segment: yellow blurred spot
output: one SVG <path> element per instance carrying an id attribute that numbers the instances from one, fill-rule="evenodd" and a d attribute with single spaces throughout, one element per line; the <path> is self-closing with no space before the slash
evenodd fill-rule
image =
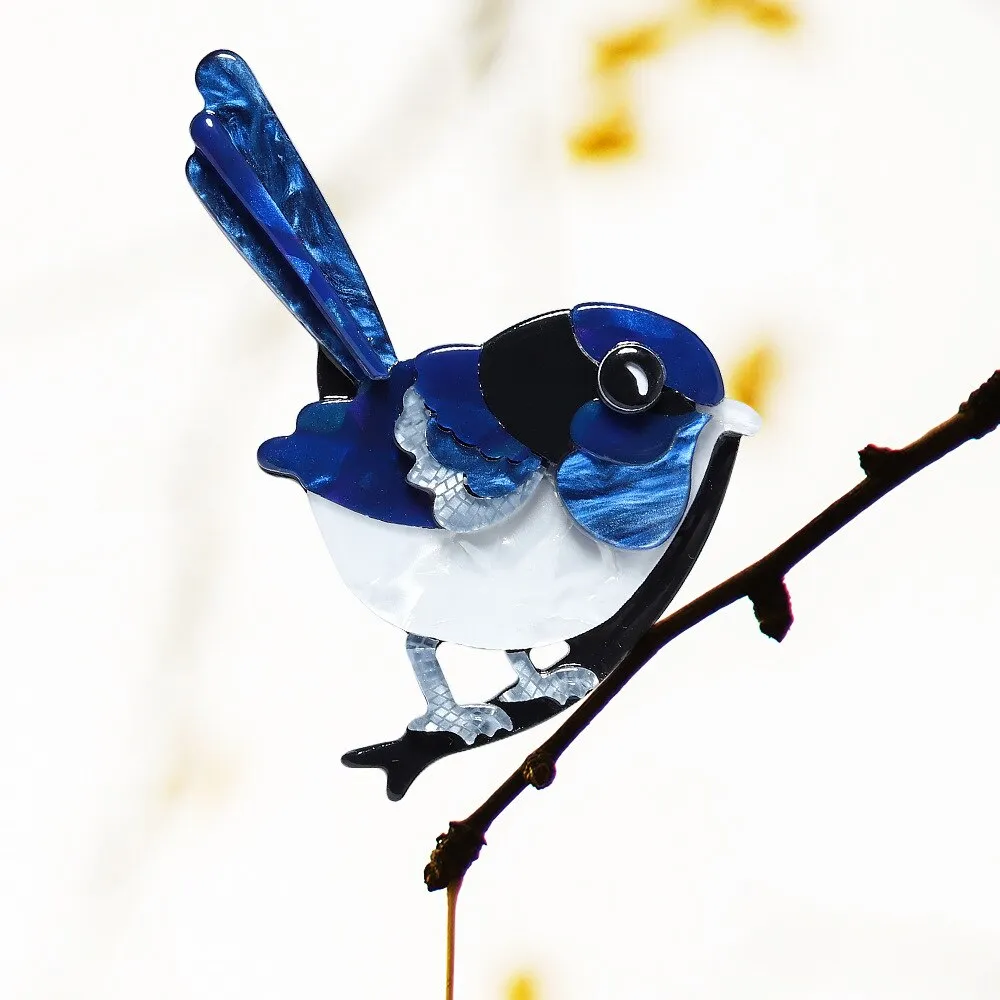
<path id="1" fill-rule="evenodd" d="M 573 133 L 568 140 L 569 150 L 574 157 L 583 160 L 609 160 L 627 157 L 636 151 L 638 140 L 634 120 L 627 107 L 621 107 L 606 116 L 590 123 Z"/>
<path id="2" fill-rule="evenodd" d="M 705 14 L 711 17 L 717 16 L 734 15 L 741 16 L 754 26 L 776 33 L 787 32 L 798 25 L 798 16 L 790 5 L 779 0 L 695 0 L 697 7 Z"/>
<path id="3" fill-rule="evenodd" d="M 507 1000 L 539 1000 L 540 994 L 535 977 L 527 973 L 520 973 L 511 980 L 506 995 Z"/>
<path id="4" fill-rule="evenodd" d="M 728 390 L 727 395 L 748 405 L 763 415 L 771 396 L 777 377 L 779 368 L 777 352 L 771 343 L 762 342 L 750 350 L 737 361 L 730 376 L 726 380 Z"/>
<path id="5" fill-rule="evenodd" d="M 594 43 L 594 70 L 598 73 L 612 72 L 620 69 L 637 60 L 645 59 L 660 53 L 665 49 L 668 39 L 668 25 L 666 19 L 637 25 L 626 30 L 608 34 Z"/>
<path id="6" fill-rule="evenodd" d="M 702 29 L 722 16 L 738 16 L 752 26 L 777 34 L 789 31 L 798 25 L 798 17 L 790 5 L 782 0 L 687 0 L 675 10 L 661 17 L 611 32 L 594 41 L 592 67 L 594 79 L 595 108 L 588 122 L 568 136 L 568 148 L 574 158 L 583 161 L 622 159 L 637 153 L 639 146 L 630 83 L 630 70 L 636 62 L 660 56 L 683 36 Z"/>

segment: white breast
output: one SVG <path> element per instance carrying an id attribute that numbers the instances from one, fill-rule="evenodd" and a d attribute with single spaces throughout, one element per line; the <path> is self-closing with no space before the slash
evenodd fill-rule
<path id="1" fill-rule="evenodd" d="M 558 496 L 550 476 L 545 475 L 529 500 L 509 519 L 494 527 L 464 534 L 385 523 L 348 510 L 312 493 L 308 494 L 317 522 L 343 581 L 362 602 L 383 619 L 411 633 L 479 648 L 502 649 L 529 648 L 569 638 L 604 622 L 632 596 L 669 544 L 645 551 L 622 550 L 596 542 L 573 522 Z M 698 491 L 717 437 L 726 429 L 753 433 L 756 415 L 742 404 L 727 400 L 707 411 L 713 416 L 699 437 L 693 461 L 691 497 Z"/>

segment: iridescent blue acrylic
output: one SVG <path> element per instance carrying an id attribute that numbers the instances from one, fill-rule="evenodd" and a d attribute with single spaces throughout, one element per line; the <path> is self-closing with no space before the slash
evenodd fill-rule
<path id="1" fill-rule="evenodd" d="M 415 379 L 412 361 L 395 365 L 389 379 L 366 384 L 352 402 L 313 402 L 300 411 L 293 434 L 264 441 L 258 451 L 258 462 L 265 471 L 295 479 L 308 491 L 348 509 L 387 522 L 425 528 L 437 528 L 428 494 L 409 485 L 405 479 L 413 460 L 393 444 L 393 430 L 403 395 Z"/>
<path id="2" fill-rule="evenodd" d="M 427 435 L 427 445 L 434 458 L 444 466 L 465 474 L 468 488 L 479 497 L 500 497 L 512 492 L 527 481 L 541 465 L 540 459 L 530 454 L 521 462 L 512 462 L 505 458 L 490 459 L 476 448 L 465 444 L 457 438 L 454 432 L 442 426 L 435 415 L 428 418 Z"/>
<path id="3" fill-rule="evenodd" d="M 508 433 L 487 406 L 483 397 L 479 376 L 480 347 L 472 345 L 449 345 L 422 352 L 414 360 L 417 372 L 417 389 L 441 426 L 453 432 L 460 441 L 477 449 L 488 458 L 505 458 L 517 464 L 534 458 L 532 451 Z"/>
<path id="4" fill-rule="evenodd" d="M 196 148 L 186 167 L 190 183 L 226 236 L 319 343 L 322 398 L 301 408 L 292 433 L 263 442 L 257 456 L 263 470 L 300 482 L 345 584 L 374 612 L 407 632 L 407 654 L 426 703 L 399 739 L 350 752 L 344 763 L 386 770 L 389 796 L 399 799 L 423 768 L 442 756 L 505 737 L 541 722 L 587 694 L 622 660 L 669 603 L 700 551 L 718 511 L 736 453 L 737 435 L 754 428 L 746 407 L 723 398 L 722 376 L 708 348 L 687 327 L 647 310 L 611 303 L 589 303 L 544 314 L 507 328 L 481 345 L 444 345 L 399 362 L 364 277 L 335 219 L 244 60 L 221 50 L 204 58 L 195 76 L 206 106 L 190 125 Z M 436 657 L 441 641 L 506 651 L 513 673 L 505 690 L 472 704 L 457 704 Z M 528 651 L 562 639 L 570 651 L 548 671 L 538 671 Z"/>
<path id="5" fill-rule="evenodd" d="M 687 417 L 648 412 L 637 414 L 622 414 L 611 410 L 600 401 L 594 400 L 580 407 L 573 419 L 570 429 L 573 440 L 580 448 L 594 456 L 625 464 L 645 464 L 660 458 L 671 448 L 678 430 L 685 424 Z"/>
<path id="6" fill-rule="evenodd" d="M 320 345 L 332 353 L 345 346 L 365 375 L 374 379 L 386 378 L 389 370 L 387 364 L 367 341 L 347 304 L 323 273 L 313 256 L 251 166 L 236 147 L 223 125 L 212 114 L 204 113 L 193 119 L 190 131 L 199 151 L 248 212 L 286 263 L 290 266 L 330 327 L 337 332 L 337 337 L 321 336 Z"/>
<path id="7" fill-rule="evenodd" d="M 691 330 L 679 323 L 645 309 L 609 303 L 587 303 L 576 306 L 571 312 L 574 332 L 582 348 L 594 361 L 599 362 L 620 343 L 637 343 L 653 351 L 664 364 L 666 385 L 696 403 L 710 406 L 719 403 L 724 395 L 723 381 L 717 363 L 708 348 Z"/>
<path id="8" fill-rule="evenodd" d="M 367 378 L 386 378 L 396 358 L 380 315 L 357 262 L 326 203 L 246 63 L 234 53 L 219 50 L 205 57 L 196 71 L 196 82 L 205 102 L 205 110 L 192 121 L 191 132 L 198 148 L 188 164 L 189 180 L 238 250 L 269 284 L 329 354 L 360 382 Z"/>
<path id="9" fill-rule="evenodd" d="M 648 464 L 625 464 L 597 457 L 584 452 L 576 452 L 563 461 L 558 471 L 559 492 L 574 520 L 597 540 L 619 548 L 642 550 L 661 546 L 676 530 L 687 507 L 691 485 L 691 465 L 699 433 L 711 417 L 699 413 L 688 416 L 674 437 L 672 447 L 662 457 Z"/>

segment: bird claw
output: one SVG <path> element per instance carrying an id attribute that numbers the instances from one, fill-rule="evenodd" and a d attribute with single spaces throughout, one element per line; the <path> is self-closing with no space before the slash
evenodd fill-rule
<path id="1" fill-rule="evenodd" d="M 593 671 L 578 665 L 568 665 L 543 673 L 534 672 L 534 676 L 521 677 L 515 686 L 500 695 L 500 700 L 507 702 L 523 702 L 545 697 L 564 705 L 570 700 L 582 698 L 598 684 L 598 677 Z"/>
<path id="2" fill-rule="evenodd" d="M 513 730 L 513 722 L 504 710 L 491 704 L 460 705 L 453 704 L 431 707 L 426 713 L 410 722 L 407 729 L 423 732 L 449 732 L 460 736 L 469 746 L 480 736 L 491 738 L 501 729 L 509 732 Z"/>

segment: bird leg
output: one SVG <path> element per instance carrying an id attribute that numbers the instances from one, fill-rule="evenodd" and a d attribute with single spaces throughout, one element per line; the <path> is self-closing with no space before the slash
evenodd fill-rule
<path id="1" fill-rule="evenodd" d="M 541 674 L 534 666 L 527 651 L 507 651 L 507 658 L 518 677 L 517 684 L 502 694 L 498 700 L 509 702 L 520 702 L 545 697 L 564 705 L 571 699 L 581 698 L 592 690 L 598 683 L 598 677 L 593 671 L 578 665 L 569 664 Z"/>
<path id="2" fill-rule="evenodd" d="M 492 704 L 457 705 L 437 658 L 437 650 L 440 640 L 409 634 L 406 641 L 407 654 L 427 706 L 427 712 L 409 723 L 407 729 L 425 732 L 449 732 L 457 734 L 470 746 L 478 736 L 492 737 L 500 728 L 511 732 L 514 724 L 507 713 Z"/>

